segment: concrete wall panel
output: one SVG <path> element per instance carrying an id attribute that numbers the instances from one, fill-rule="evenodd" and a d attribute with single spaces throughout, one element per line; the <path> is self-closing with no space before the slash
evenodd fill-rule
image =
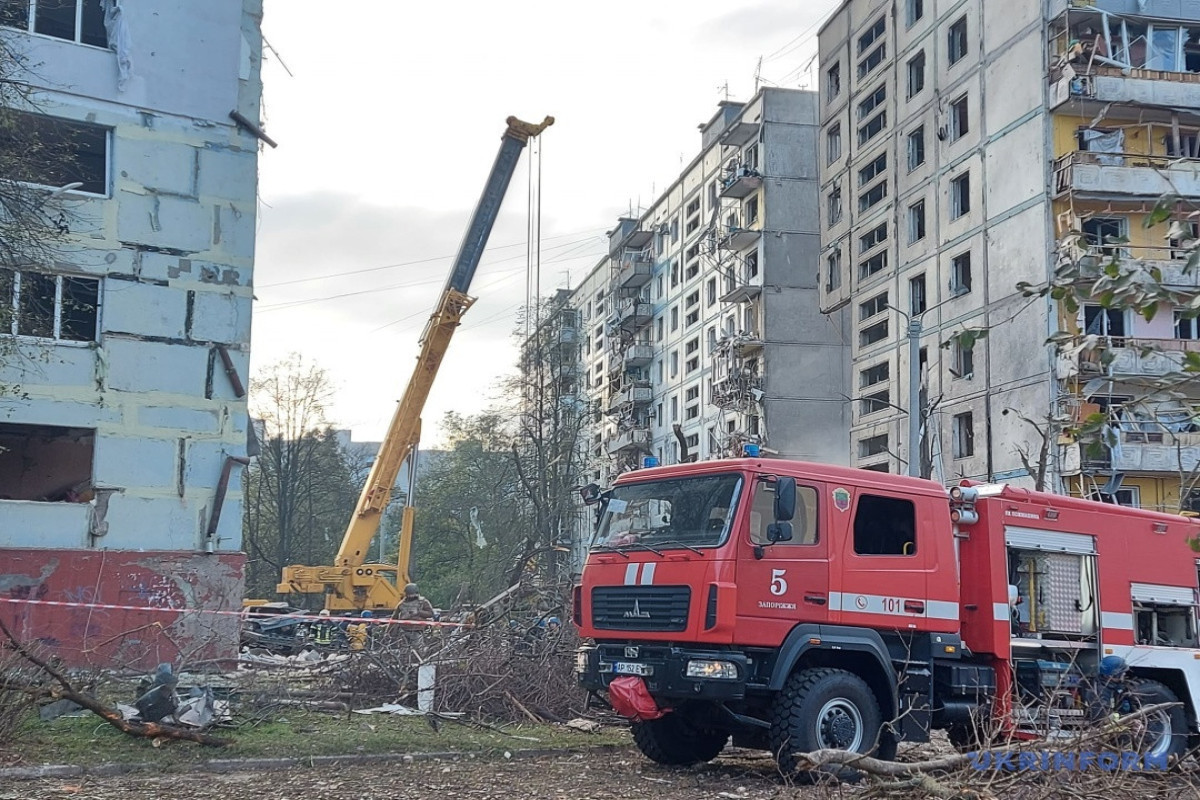
<path id="1" fill-rule="evenodd" d="M 195 197 L 197 185 L 196 175 L 198 154 L 196 148 L 181 144 L 170 148 L 164 148 L 153 139 L 137 138 L 128 138 L 116 136 L 113 147 L 113 163 L 121 165 L 118 174 L 121 179 L 131 182 L 135 191 L 142 187 L 166 193 Z"/>
<path id="2" fill-rule="evenodd" d="M 212 237 L 212 208 L 192 200 L 162 195 L 121 192 L 117 211 L 118 233 L 120 241 L 193 252 L 205 251 L 210 248 Z"/>
<path id="3" fill-rule="evenodd" d="M 202 291 L 195 294 L 194 309 L 191 333 L 192 339 L 232 343 L 249 340 L 251 320 L 251 297 Z"/>
<path id="4" fill-rule="evenodd" d="M 162 392 L 203 397 L 208 373 L 208 349 L 204 347 L 192 347 L 109 336 L 105 346 L 108 353 L 107 386 L 111 389 L 130 392 Z"/>
<path id="5" fill-rule="evenodd" d="M 157 498 L 131 496 L 118 492 L 111 497 L 107 511 L 108 533 L 99 542 L 100 546 L 110 549 L 132 549 L 151 546 L 168 550 L 195 550 L 199 542 L 198 520 L 203 504 L 185 503 L 177 498 L 167 501 Z"/>
<path id="6" fill-rule="evenodd" d="M 0 499 L 0 547 L 76 548 L 86 546 L 91 506 L 87 504 L 35 502 Z M 0 560 L 4 556 L 0 550 Z"/>
<path id="7" fill-rule="evenodd" d="M 96 441 L 94 460 L 95 484 L 106 487 L 134 487 L 154 489 L 168 489 L 176 487 L 178 472 L 178 444 L 176 440 L 107 436 L 99 436 Z"/>
<path id="8" fill-rule="evenodd" d="M 183 338 L 187 313 L 186 295 L 176 290 L 152 284 L 141 284 L 128 281 L 109 280 L 104 283 L 104 304 L 103 325 L 104 331 L 165 338 Z"/>

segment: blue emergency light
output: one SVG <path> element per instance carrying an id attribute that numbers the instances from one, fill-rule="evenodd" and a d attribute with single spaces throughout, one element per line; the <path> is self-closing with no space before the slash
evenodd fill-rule
<path id="1" fill-rule="evenodd" d="M 659 466 L 659 461 L 657 457 L 651 456 L 645 456 L 642 460 L 642 468 L 651 468 Z"/>
<path id="2" fill-rule="evenodd" d="M 755 458 L 759 457 L 760 453 L 759 445 L 750 443 L 743 444 L 743 456 L 749 458 Z"/>

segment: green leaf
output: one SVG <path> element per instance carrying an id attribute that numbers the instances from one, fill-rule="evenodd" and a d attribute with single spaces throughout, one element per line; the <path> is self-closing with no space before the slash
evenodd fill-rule
<path id="1" fill-rule="evenodd" d="M 1172 194 L 1167 194 L 1160 197 L 1151 213 L 1144 218 L 1143 227 L 1148 228 L 1162 223 L 1170 219 L 1173 215 L 1175 207 L 1179 200 L 1179 196 Z"/>
<path id="2" fill-rule="evenodd" d="M 1158 310 L 1158 304 L 1151 304 L 1141 308 L 1141 316 L 1148 322 L 1153 320 Z"/>

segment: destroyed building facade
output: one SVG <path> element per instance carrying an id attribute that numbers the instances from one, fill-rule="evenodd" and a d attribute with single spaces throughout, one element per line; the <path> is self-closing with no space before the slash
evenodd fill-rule
<path id="1" fill-rule="evenodd" d="M 917 383 L 926 430 L 919 444 L 921 473 L 947 483 L 966 478 L 1034 487 L 1041 472 L 1045 489 L 1171 511 L 1200 502 L 1181 483 L 1200 455 L 1200 429 L 1191 421 L 1195 401 L 1173 396 L 1136 404 L 1154 381 L 1177 368 L 1200 340 L 1195 322 L 1164 305 L 1152 319 L 1089 302 L 1074 310 L 1050 298 L 1026 297 L 1017 283 L 1041 286 L 1054 274 L 1068 237 L 1082 247 L 1084 265 L 1101 266 L 1115 254 L 1170 286 L 1195 291 L 1197 274 L 1184 268 L 1196 225 L 1181 211 L 1174 225 L 1143 225 L 1162 193 L 1196 196 L 1200 110 L 1200 7 L 1194 0 L 1029 0 L 935 3 L 931 0 L 846 0 L 820 30 L 822 308 L 852 313 L 852 465 L 902 473 L 913 453 L 908 417 L 912 384 Z M 1065 433 L 1098 412 L 1109 415 L 1117 441 L 1094 452 Z M 1095 341 L 1096 347 L 1059 358 L 1045 340 L 1057 331 Z M 966 330 L 982 334 L 972 342 L 957 336 Z"/>
<path id="2" fill-rule="evenodd" d="M 0 18 L 0 34 L 23 59 L 36 95 L 29 122 L 74 148 L 74 157 L 37 181 L 62 209 L 67 233 L 46 264 L 0 264 L 0 334 L 10 345 L 0 368 L 0 527 L 0 611 L 22 637 L 38 640 L 63 660 L 150 665 L 187 653 L 219 656 L 236 646 L 236 616 L 208 613 L 239 610 L 242 590 L 240 473 L 248 452 L 247 387 L 252 296 L 261 84 L 261 0 L 207 0 L 202 4 L 127 4 L 104 0 L 67 0 L 54 3 L 7 3 Z M 184 614 L 134 608 L 189 609 Z"/>

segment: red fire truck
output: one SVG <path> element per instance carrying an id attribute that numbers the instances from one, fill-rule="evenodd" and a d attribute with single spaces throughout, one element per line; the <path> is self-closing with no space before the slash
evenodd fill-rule
<path id="1" fill-rule="evenodd" d="M 948 729 L 953 742 L 968 749 L 987 731 L 1011 739 L 1068 737 L 1093 721 L 1164 702 L 1178 704 L 1142 717 L 1138 748 L 1159 758 L 1183 752 L 1197 737 L 1197 704 L 1200 700 L 1200 643 L 1197 639 L 1197 556 L 1188 543 L 1200 536 L 1200 523 L 1189 518 L 997 485 L 964 484 L 949 490 L 928 480 L 796 461 L 745 458 L 652 468 L 626 473 L 607 492 L 589 485 L 583 497 L 598 509 L 596 535 L 575 597 L 574 622 L 589 643 L 579 651 L 577 667 L 582 685 L 632 721 L 634 738 L 644 755 L 663 764 L 690 764 L 715 758 L 727 742 L 774 751 L 785 773 L 796 769 L 795 754 L 829 747 L 891 758 L 899 741 L 926 741 L 932 728 Z"/>

